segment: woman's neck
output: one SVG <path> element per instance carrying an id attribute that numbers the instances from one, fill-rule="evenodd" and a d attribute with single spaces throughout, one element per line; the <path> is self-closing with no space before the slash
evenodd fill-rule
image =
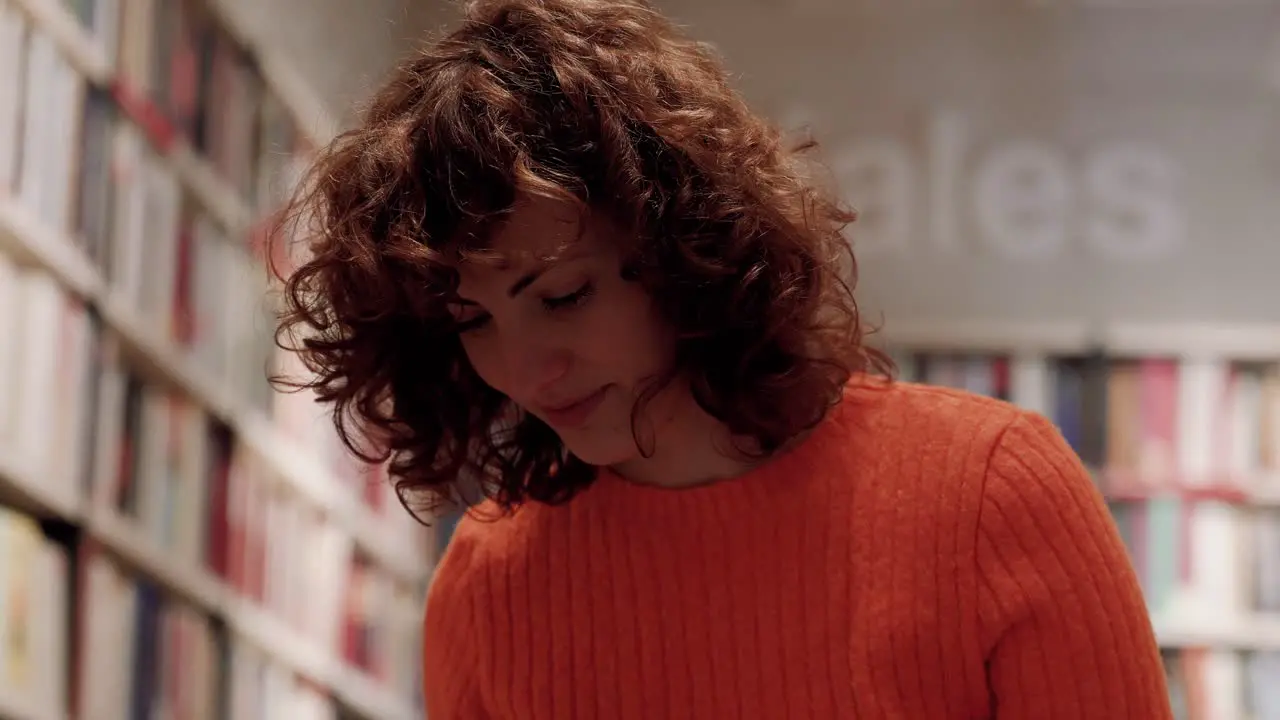
<path id="1" fill-rule="evenodd" d="M 652 424 L 653 431 L 640 439 L 654 451 L 609 467 L 614 474 L 631 483 L 676 489 L 700 486 L 736 479 L 803 444 L 818 428 L 814 426 L 788 440 L 772 454 L 765 456 L 758 452 L 759 446 L 753 439 L 733 435 L 725 424 L 704 411 L 687 390 L 677 393 L 674 387 L 656 397 L 649 416 L 666 419 Z M 842 387 L 831 401 L 831 408 L 839 406 L 847 388 Z"/>
<path id="2" fill-rule="evenodd" d="M 647 425 L 653 429 L 648 435 L 641 429 L 641 441 L 653 451 L 610 467 L 618 476 L 632 483 L 677 489 L 698 486 L 733 479 L 751 470 L 760 461 L 743 453 L 740 449 L 750 446 L 743 439 L 734 437 L 723 423 L 707 413 L 686 392 L 674 397 L 657 397 L 650 415 L 665 419 Z"/>

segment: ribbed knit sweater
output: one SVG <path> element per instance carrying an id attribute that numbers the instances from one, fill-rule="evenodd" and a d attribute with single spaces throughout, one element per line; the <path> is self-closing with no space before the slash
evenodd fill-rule
<path id="1" fill-rule="evenodd" d="M 1012 720 L 1160 720 L 1172 717 L 1161 662 L 1138 582 L 1103 499 L 1076 457 L 1049 421 L 1003 403 L 954 391 L 899 383 L 888 389 L 851 389 L 823 423 L 797 447 L 739 478 L 680 491 L 630 483 L 608 472 L 564 506 L 526 505 L 500 519 L 466 519 L 460 524 L 430 587 L 426 613 L 424 678 L 429 720 L 520 718 L 535 720 L 775 719 Z"/>

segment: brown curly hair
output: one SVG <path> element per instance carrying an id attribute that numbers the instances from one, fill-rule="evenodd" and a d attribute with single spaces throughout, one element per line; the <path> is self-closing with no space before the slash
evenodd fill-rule
<path id="1" fill-rule="evenodd" d="M 594 212 L 605 212 L 630 232 L 623 273 L 646 289 L 679 337 L 671 376 L 687 378 L 699 406 L 767 456 L 820 422 L 854 373 L 891 367 L 886 357 L 867 347 L 851 291 L 854 263 L 843 229 L 855 216 L 813 183 L 796 158 L 811 142 L 790 149 L 777 129 L 754 114 L 733 90 L 715 54 L 639 0 L 491 0 L 469 4 L 461 25 L 408 58 L 373 97 L 360 124 L 320 152 L 288 216 L 310 219 L 308 259 L 287 276 L 278 342 L 301 355 L 315 378 L 302 382 L 332 407 L 338 431 L 351 449 L 370 462 L 388 459 L 401 499 L 455 500 L 462 482 L 480 480 L 480 491 L 506 509 L 527 500 L 562 502 L 593 480 L 595 470 L 570 455 L 552 430 L 485 384 L 468 363 L 447 305 L 456 290 L 458 251 L 485 238 L 524 192 L 572 197 Z"/>

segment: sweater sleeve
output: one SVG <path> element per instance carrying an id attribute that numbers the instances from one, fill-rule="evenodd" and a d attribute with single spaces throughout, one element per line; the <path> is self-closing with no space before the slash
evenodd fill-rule
<path id="1" fill-rule="evenodd" d="M 489 716 L 481 700 L 477 628 L 475 622 L 475 583 L 476 540 L 467 529 L 468 519 L 463 519 L 433 575 L 427 597 L 423 636 L 423 692 L 427 715 L 432 720 L 482 720 Z"/>
<path id="2" fill-rule="evenodd" d="M 985 477 L 978 528 L 977 549 L 980 624 L 987 655 L 990 687 L 998 720 L 1071 720 L 1106 717 L 1110 720 L 1165 720 L 1173 717 L 1158 648 L 1137 577 L 1106 504 L 1082 464 L 1051 423 L 1038 415 L 1022 414 L 1013 421 L 994 450 Z"/>

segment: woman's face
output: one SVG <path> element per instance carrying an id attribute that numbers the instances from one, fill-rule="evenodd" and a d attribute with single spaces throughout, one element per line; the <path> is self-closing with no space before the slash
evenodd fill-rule
<path id="1" fill-rule="evenodd" d="M 662 321 L 641 285 L 622 279 L 619 232 L 604 221 L 581 219 L 576 207 L 557 200 L 531 198 L 521 204 L 493 237 L 489 248 L 502 258 L 501 262 L 464 261 L 460 266 L 459 304 L 452 309 L 463 328 L 461 339 L 471 364 L 485 382 L 552 427 L 575 457 L 594 465 L 614 465 L 634 459 L 638 454 L 631 423 L 632 407 L 647 383 L 667 370 L 673 360 L 674 342 L 670 328 Z M 539 260 L 563 248 L 556 261 Z"/>

